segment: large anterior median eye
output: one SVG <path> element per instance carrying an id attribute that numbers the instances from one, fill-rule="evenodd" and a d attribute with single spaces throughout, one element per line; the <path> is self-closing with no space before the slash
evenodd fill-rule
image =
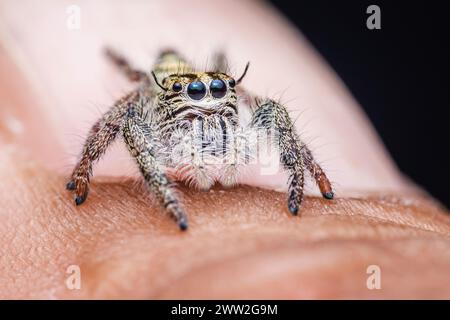
<path id="1" fill-rule="evenodd" d="M 210 89 L 211 95 L 215 98 L 221 98 L 225 96 L 227 91 L 227 88 L 225 82 L 219 79 L 214 79 L 210 84 Z"/>
<path id="2" fill-rule="evenodd" d="M 204 83 L 200 81 L 194 81 L 189 84 L 187 90 L 189 97 L 195 100 L 200 100 L 205 96 L 206 92 L 206 87 Z"/>

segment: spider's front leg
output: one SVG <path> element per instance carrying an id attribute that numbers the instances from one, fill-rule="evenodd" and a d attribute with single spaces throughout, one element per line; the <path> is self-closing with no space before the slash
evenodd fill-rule
<path id="1" fill-rule="evenodd" d="M 176 220 L 181 230 L 186 230 L 188 226 L 187 218 L 179 200 L 177 196 L 175 187 L 164 172 L 161 165 L 155 157 L 156 147 L 151 145 L 149 138 L 152 134 L 152 130 L 143 120 L 136 109 L 132 107 L 127 111 L 127 119 L 124 125 L 123 132 L 124 138 L 130 152 L 135 159 L 145 180 L 151 191 L 163 205 L 165 209 L 169 211 Z"/>
<path id="2" fill-rule="evenodd" d="M 140 70 L 133 68 L 127 60 L 122 56 L 110 48 L 105 48 L 105 54 L 108 59 L 122 71 L 122 72 L 130 81 L 145 82 L 149 83 L 150 81 L 147 74 Z"/>
<path id="3" fill-rule="evenodd" d="M 97 121 L 91 129 L 85 142 L 80 160 L 75 167 L 71 176 L 71 180 L 67 183 L 66 188 L 69 190 L 74 190 L 75 196 L 75 201 L 76 205 L 82 204 L 86 199 L 88 194 L 90 178 L 92 174 L 92 169 L 93 163 L 101 157 L 105 152 L 107 148 L 116 137 L 121 128 L 124 121 L 128 104 L 137 100 L 139 96 L 137 92 L 132 92 L 115 103 L 113 107 L 103 115 L 101 119 Z"/>
<path id="4" fill-rule="evenodd" d="M 318 185 L 324 198 L 329 199 L 334 197 L 330 182 L 324 172 L 314 159 L 311 152 L 308 148 L 300 139 L 296 131 L 293 123 L 285 107 L 272 100 L 268 99 L 261 101 L 257 101 L 257 105 L 252 117 L 251 124 L 254 128 L 268 130 L 273 132 L 276 145 L 280 155 L 280 160 L 284 167 L 289 173 L 289 191 L 288 205 L 289 211 L 293 214 L 297 214 L 303 197 L 304 177 L 304 171 L 305 167 L 310 171 L 312 176 Z"/>

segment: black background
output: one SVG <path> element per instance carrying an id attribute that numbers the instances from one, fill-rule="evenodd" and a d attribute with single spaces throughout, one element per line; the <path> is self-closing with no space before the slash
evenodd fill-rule
<path id="1" fill-rule="evenodd" d="M 448 2 L 440 1 L 413 2 L 408 1 L 270 1 L 296 25 L 328 62 L 342 79 L 368 115 L 395 161 L 401 170 L 450 208 L 449 184 L 450 179 L 449 168 L 449 109 L 450 35 L 449 29 L 450 13 Z M 370 4 L 377 4 L 381 10 L 381 30 L 369 30 L 366 26 L 366 21 L 369 16 L 365 11 Z"/>

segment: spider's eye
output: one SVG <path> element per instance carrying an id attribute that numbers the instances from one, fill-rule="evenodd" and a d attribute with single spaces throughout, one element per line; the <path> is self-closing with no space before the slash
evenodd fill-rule
<path id="1" fill-rule="evenodd" d="M 182 89 L 183 88 L 181 83 L 177 82 L 175 82 L 172 87 L 172 90 L 175 92 L 180 92 Z"/>
<path id="2" fill-rule="evenodd" d="M 216 98 L 220 98 L 224 97 L 227 91 L 227 89 L 226 85 L 223 80 L 217 79 L 213 79 L 210 85 L 210 91 L 213 97 Z"/>
<path id="3" fill-rule="evenodd" d="M 229 86 L 232 88 L 234 88 L 236 84 L 235 80 L 234 79 L 230 79 L 228 82 Z"/>
<path id="4" fill-rule="evenodd" d="M 195 100 L 200 100 L 205 96 L 206 92 L 206 87 L 204 83 L 200 81 L 194 81 L 189 84 L 187 90 L 189 97 Z"/>

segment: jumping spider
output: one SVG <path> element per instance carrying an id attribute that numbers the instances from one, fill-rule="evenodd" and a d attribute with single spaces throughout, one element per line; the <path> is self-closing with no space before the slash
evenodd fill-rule
<path id="1" fill-rule="evenodd" d="M 255 98 L 238 86 L 248 70 L 248 63 L 243 74 L 236 80 L 226 73 L 226 59 L 222 54 L 215 58 L 213 72 L 201 72 L 196 70 L 174 51 L 170 50 L 161 53 L 151 73 L 153 80 L 147 73 L 133 69 L 125 59 L 111 50 L 106 50 L 107 57 L 124 72 L 129 79 L 139 83 L 138 88 L 117 101 L 92 127 L 83 148 L 80 160 L 75 167 L 66 188 L 75 192 L 75 204 L 80 206 L 87 198 L 93 163 L 102 156 L 112 141 L 121 133 L 131 154 L 135 158 L 148 187 L 161 203 L 173 216 L 182 230 L 187 229 L 188 225 L 186 214 L 175 192 L 175 187 L 168 173 L 169 168 L 179 173 L 181 180 L 188 181 L 203 189 L 208 189 L 217 181 L 226 186 L 235 184 L 238 166 L 242 159 L 248 164 L 248 156 L 253 155 L 249 143 L 239 143 L 237 138 L 248 138 L 252 133 L 262 130 L 276 132 L 273 141 L 279 153 L 280 161 L 289 174 L 288 209 L 292 214 L 297 215 L 303 196 L 304 174 L 305 167 L 317 183 L 324 198 L 333 199 L 333 193 L 330 183 L 324 172 L 314 159 L 310 150 L 300 139 L 295 130 L 293 123 L 284 106 L 270 99 Z M 248 108 L 252 119 L 245 125 L 238 116 L 242 108 Z M 211 163 L 205 160 L 213 158 L 217 161 Z"/>

